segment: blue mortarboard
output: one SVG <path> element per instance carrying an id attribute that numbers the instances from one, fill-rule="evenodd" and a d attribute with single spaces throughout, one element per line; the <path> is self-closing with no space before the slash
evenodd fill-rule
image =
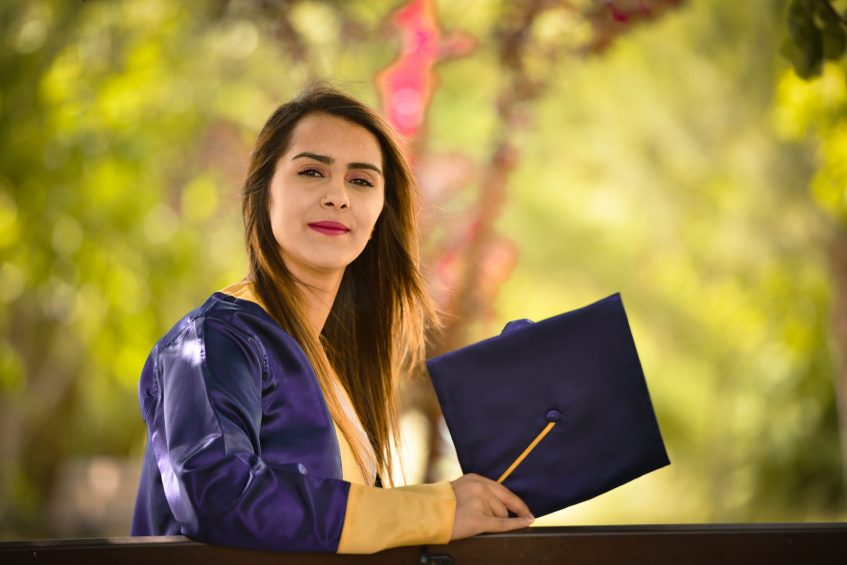
<path id="1" fill-rule="evenodd" d="M 669 463 L 620 295 L 616 294 L 588 306 L 535 323 L 525 320 L 508 323 L 500 335 L 428 360 L 427 365 L 464 473 L 474 472 L 501 482 L 525 501 L 535 516 L 542 516 L 601 494 Z"/>

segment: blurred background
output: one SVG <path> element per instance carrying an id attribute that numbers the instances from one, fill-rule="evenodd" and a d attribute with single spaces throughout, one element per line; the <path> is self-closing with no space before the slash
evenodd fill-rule
<path id="1" fill-rule="evenodd" d="M 151 346 L 175 321 L 214 292 L 246 275 L 239 193 L 252 143 L 273 109 L 315 78 L 327 78 L 383 111 L 406 137 L 426 199 L 423 240 L 430 289 L 450 316 L 433 354 L 493 335 L 511 318 L 546 318 L 621 291 L 673 465 L 607 494 L 538 521 L 539 525 L 842 520 L 846 518 L 844 461 L 847 385 L 842 359 L 847 348 L 847 103 L 843 24 L 844 2 L 817 0 L 499 0 L 229 0 L 179 3 L 168 0 L 4 0 L 0 10 L 0 539 L 127 535 L 146 435 L 137 402 L 137 379 Z M 427 382 L 419 377 L 404 384 L 404 459 L 409 482 L 453 478 L 460 473 Z"/>

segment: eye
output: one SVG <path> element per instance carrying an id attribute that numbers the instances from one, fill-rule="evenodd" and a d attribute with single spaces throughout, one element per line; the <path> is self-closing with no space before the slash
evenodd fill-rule
<path id="1" fill-rule="evenodd" d="M 349 180 L 349 182 L 355 184 L 359 186 L 368 187 L 373 187 L 374 185 L 369 179 L 361 177 L 354 177 Z"/>
<path id="2" fill-rule="evenodd" d="M 310 167 L 301 170 L 296 173 L 300 176 L 311 177 L 321 177 L 324 175 L 319 170 L 315 168 Z"/>

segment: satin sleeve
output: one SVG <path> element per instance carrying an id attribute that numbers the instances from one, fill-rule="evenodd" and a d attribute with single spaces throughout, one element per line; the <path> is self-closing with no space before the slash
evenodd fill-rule
<path id="1" fill-rule="evenodd" d="M 155 385 L 145 412 L 152 447 L 161 476 L 167 502 L 184 535 L 206 543 L 266 550 L 303 551 L 337 551 L 346 513 L 350 484 L 341 480 L 312 476 L 307 468 L 297 462 L 271 464 L 262 458 L 259 439 L 262 416 L 262 387 L 267 371 L 261 348 L 251 337 L 219 320 L 200 317 L 195 319 L 171 342 L 160 346 L 154 371 Z"/>

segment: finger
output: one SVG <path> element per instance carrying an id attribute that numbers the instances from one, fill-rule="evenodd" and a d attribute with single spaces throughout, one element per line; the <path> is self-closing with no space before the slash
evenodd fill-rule
<path id="1" fill-rule="evenodd" d="M 491 515 L 502 518 L 507 518 L 509 515 L 509 511 L 505 504 L 498 499 L 495 495 L 489 493 L 486 499 L 487 504 Z"/>
<path id="2" fill-rule="evenodd" d="M 516 495 L 502 485 L 490 480 L 488 485 L 491 491 L 501 503 L 505 505 L 508 509 L 518 516 L 523 517 L 532 517 L 531 511 L 525 503 Z"/>
<path id="3" fill-rule="evenodd" d="M 528 517 L 498 518 L 491 517 L 486 522 L 486 532 L 504 532 L 511 531 L 528 527 L 532 523 L 532 519 Z"/>

